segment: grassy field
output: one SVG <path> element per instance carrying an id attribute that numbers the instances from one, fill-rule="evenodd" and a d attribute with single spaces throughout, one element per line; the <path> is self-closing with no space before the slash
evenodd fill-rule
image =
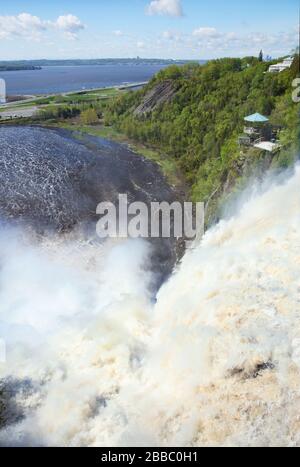
<path id="1" fill-rule="evenodd" d="M 31 107 L 35 107 L 33 106 L 37 105 L 32 102 L 28 103 L 19 104 L 15 104 L 10 106 L 0 107 L 0 113 L 2 112 L 13 111 L 15 109 L 22 109 Z"/>
<path id="2" fill-rule="evenodd" d="M 111 98 L 116 97 L 125 92 L 124 90 L 120 90 L 117 88 L 107 88 L 89 91 L 82 91 L 73 93 L 61 94 L 50 96 L 43 96 L 28 100 L 29 101 L 18 101 L 10 105 L 4 107 L 0 107 L 0 112 L 10 110 L 30 107 L 35 106 L 44 106 L 54 104 L 72 104 L 91 103 L 99 100 Z"/>
<path id="3" fill-rule="evenodd" d="M 102 89 L 91 91 L 82 91 L 75 93 L 56 95 L 46 97 L 40 97 L 30 103 L 37 105 L 45 105 L 59 103 L 63 104 L 76 103 L 83 103 L 94 102 L 98 100 L 110 98 L 115 97 L 119 95 L 125 91 L 120 90 L 117 88 L 108 88 L 106 89 Z"/>

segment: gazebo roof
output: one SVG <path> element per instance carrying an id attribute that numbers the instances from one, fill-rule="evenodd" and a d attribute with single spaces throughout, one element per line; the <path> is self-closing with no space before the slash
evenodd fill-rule
<path id="1" fill-rule="evenodd" d="M 264 123 L 269 121 L 270 120 L 266 117 L 258 113 L 255 113 L 255 114 L 245 117 L 244 120 L 248 122 L 255 123 Z"/>

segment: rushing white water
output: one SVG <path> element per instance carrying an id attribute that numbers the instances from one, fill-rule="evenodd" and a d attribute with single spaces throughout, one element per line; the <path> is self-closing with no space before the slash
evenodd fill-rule
<path id="1" fill-rule="evenodd" d="M 201 244 L 186 254 L 179 268 L 161 289 L 154 306 L 148 293 L 149 273 L 142 271 L 149 253 L 147 244 L 137 241 L 109 244 L 105 248 L 67 238 L 59 241 L 53 238 L 36 245 L 17 234 L 12 242 L 11 233 L 4 230 L 1 240 L 0 334 L 7 340 L 7 364 L 1 366 L 2 377 L 10 377 L 6 384 L 18 387 L 13 396 L 15 405 L 22 409 L 24 417 L 16 424 L 8 425 L 0 434 L 1 444 L 101 446 L 106 445 L 200 446 L 205 445 L 300 445 L 300 201 L 299 196 L 300 168 L 283 184 L 274 183 L 265 193 L 250 197 L 237 215 L 208 231 Z"/>

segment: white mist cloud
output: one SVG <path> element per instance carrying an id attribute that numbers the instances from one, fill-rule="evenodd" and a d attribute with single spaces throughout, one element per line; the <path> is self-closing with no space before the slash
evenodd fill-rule
<path id="1" fill-rule="evenodd" d="M 181 0 L 152 0 L 148 7 L 147 8 L 147 13 L 151 15 L 166 15 L 170 16 L 179 17 L 183 16 L 183 12 L 181 2 Z"/>
<path id="2" fill-rule="evenodd" d="M 42 444 L 57 443 L 57 436 L 62 437 L 62 443 L 76 435 L 74 426 L 82 427 L 88 412 L 100 409 L 109 393 L 113 395 L 117 388 L 114 372 L 118 374 L 121 367 L 125 380 L 134 367 L 139 365 L 139 358 L 142 352 L 139 345 L 144 334 L 144 326 L 150 316 L 150 294 L 148 290 L 151 280 L 151 273 L 144 270 L 151 253 L 150 245 L 141 240 L 113 241 L 105 243 L 105 247 L 94 242 L 87 242 L 79 237 L 62 238 L 56 237 L 45 238 L 42 243 L 31 241 L 25 233 L 2 229 L 0 225 L 0 259 L 1 263 L 0 278 L 1 283 L 0 338 L 7 349 L 7 361 L 0 363 L 0 379 L 10 375 L 17 379 L 29 378 L 35 388 L 33 398 L 26 391 L 18 399 L 18 406 L 24 409 L 26 416 L 24 423 L 13 427 L 16 431 L 12 437 L 5 430 L 0 432 L 0 443 L 9 436 L 8 444 L 17 442 L 16 432 L 20 430 L 20 443 L 34 444 L 38 441 Z M 64 427 L 57 425 L 51 436 L 52 416 L 54 421 L 64 419 Z M 73 363 L 66 367 L 66 362 L 70 357 Z M 42 410 L 33 414 L 38 404 Z M 44 427 L 40 431 L 39 422 Z"/>
<path id="3" fill-rule="evenodd" d="M 188 251 L 176 271 L 159 292 L 156 303 L 151 303 L 147 285 L 152 277 L 144 270 L 152 254 L 144 241 L 111 242 L 100 246 L 72 236 L 46 238 L 38 245 L 0 228 L 0 338 L 5 339 L 7 363 L 0 365 L 0 376 L 5 382 L 25 418 L 0 430 L 0 445 L 101 446 L 295 446 L 300 444 L 299 416 L 300 404 L 300 325 L 299 311 L 300 237 L 299 198 L 300 169 L 284 183 L 274 183 L 265 191 L 254 190 L 248 194 L 234 216 L 221 222 L 207 232 L 201 244 Z"/>

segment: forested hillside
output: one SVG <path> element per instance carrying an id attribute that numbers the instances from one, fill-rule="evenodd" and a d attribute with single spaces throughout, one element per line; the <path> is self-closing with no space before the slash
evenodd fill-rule
<path id="1" fill-rule="evenodd" d="M 136 93 L 129 93 L 107 103 L 104 110 L 105 124 L 115 126 L 130 138 L 158 148 L 176 160 L 180 169 L 189 183 L 193 200 L 213 201 L 215 213 L 233 187 L 242 186 L 246 178 L 256 171 L 270 167 L 284 167 L 290 165 L 298 155 L 299 131 L 299 106 L 292 101 L 292 81 L 298 75 L 300 57 L 296 57 L 291 69 L 278 74 L 267 73 L 270 63 L 264 63 L 252 57 L 242 59 L 224 59 L 212 61 L 205 65 L 191 64 L 182 67 L 174 66 L 162 71 L 142 90 Z M 281 126 L 280 138 L 283 149 L 272 157 L 262 150 L 252 149 L 242 152 L 237 143 L 238 137 L 243 131 L 244 117 L 256 112 L 269 116 L 272 124 Z M 163 96 L 164 88 L 168 94 Z M 157 92 L 159 97 L 155 103 Z"/>

